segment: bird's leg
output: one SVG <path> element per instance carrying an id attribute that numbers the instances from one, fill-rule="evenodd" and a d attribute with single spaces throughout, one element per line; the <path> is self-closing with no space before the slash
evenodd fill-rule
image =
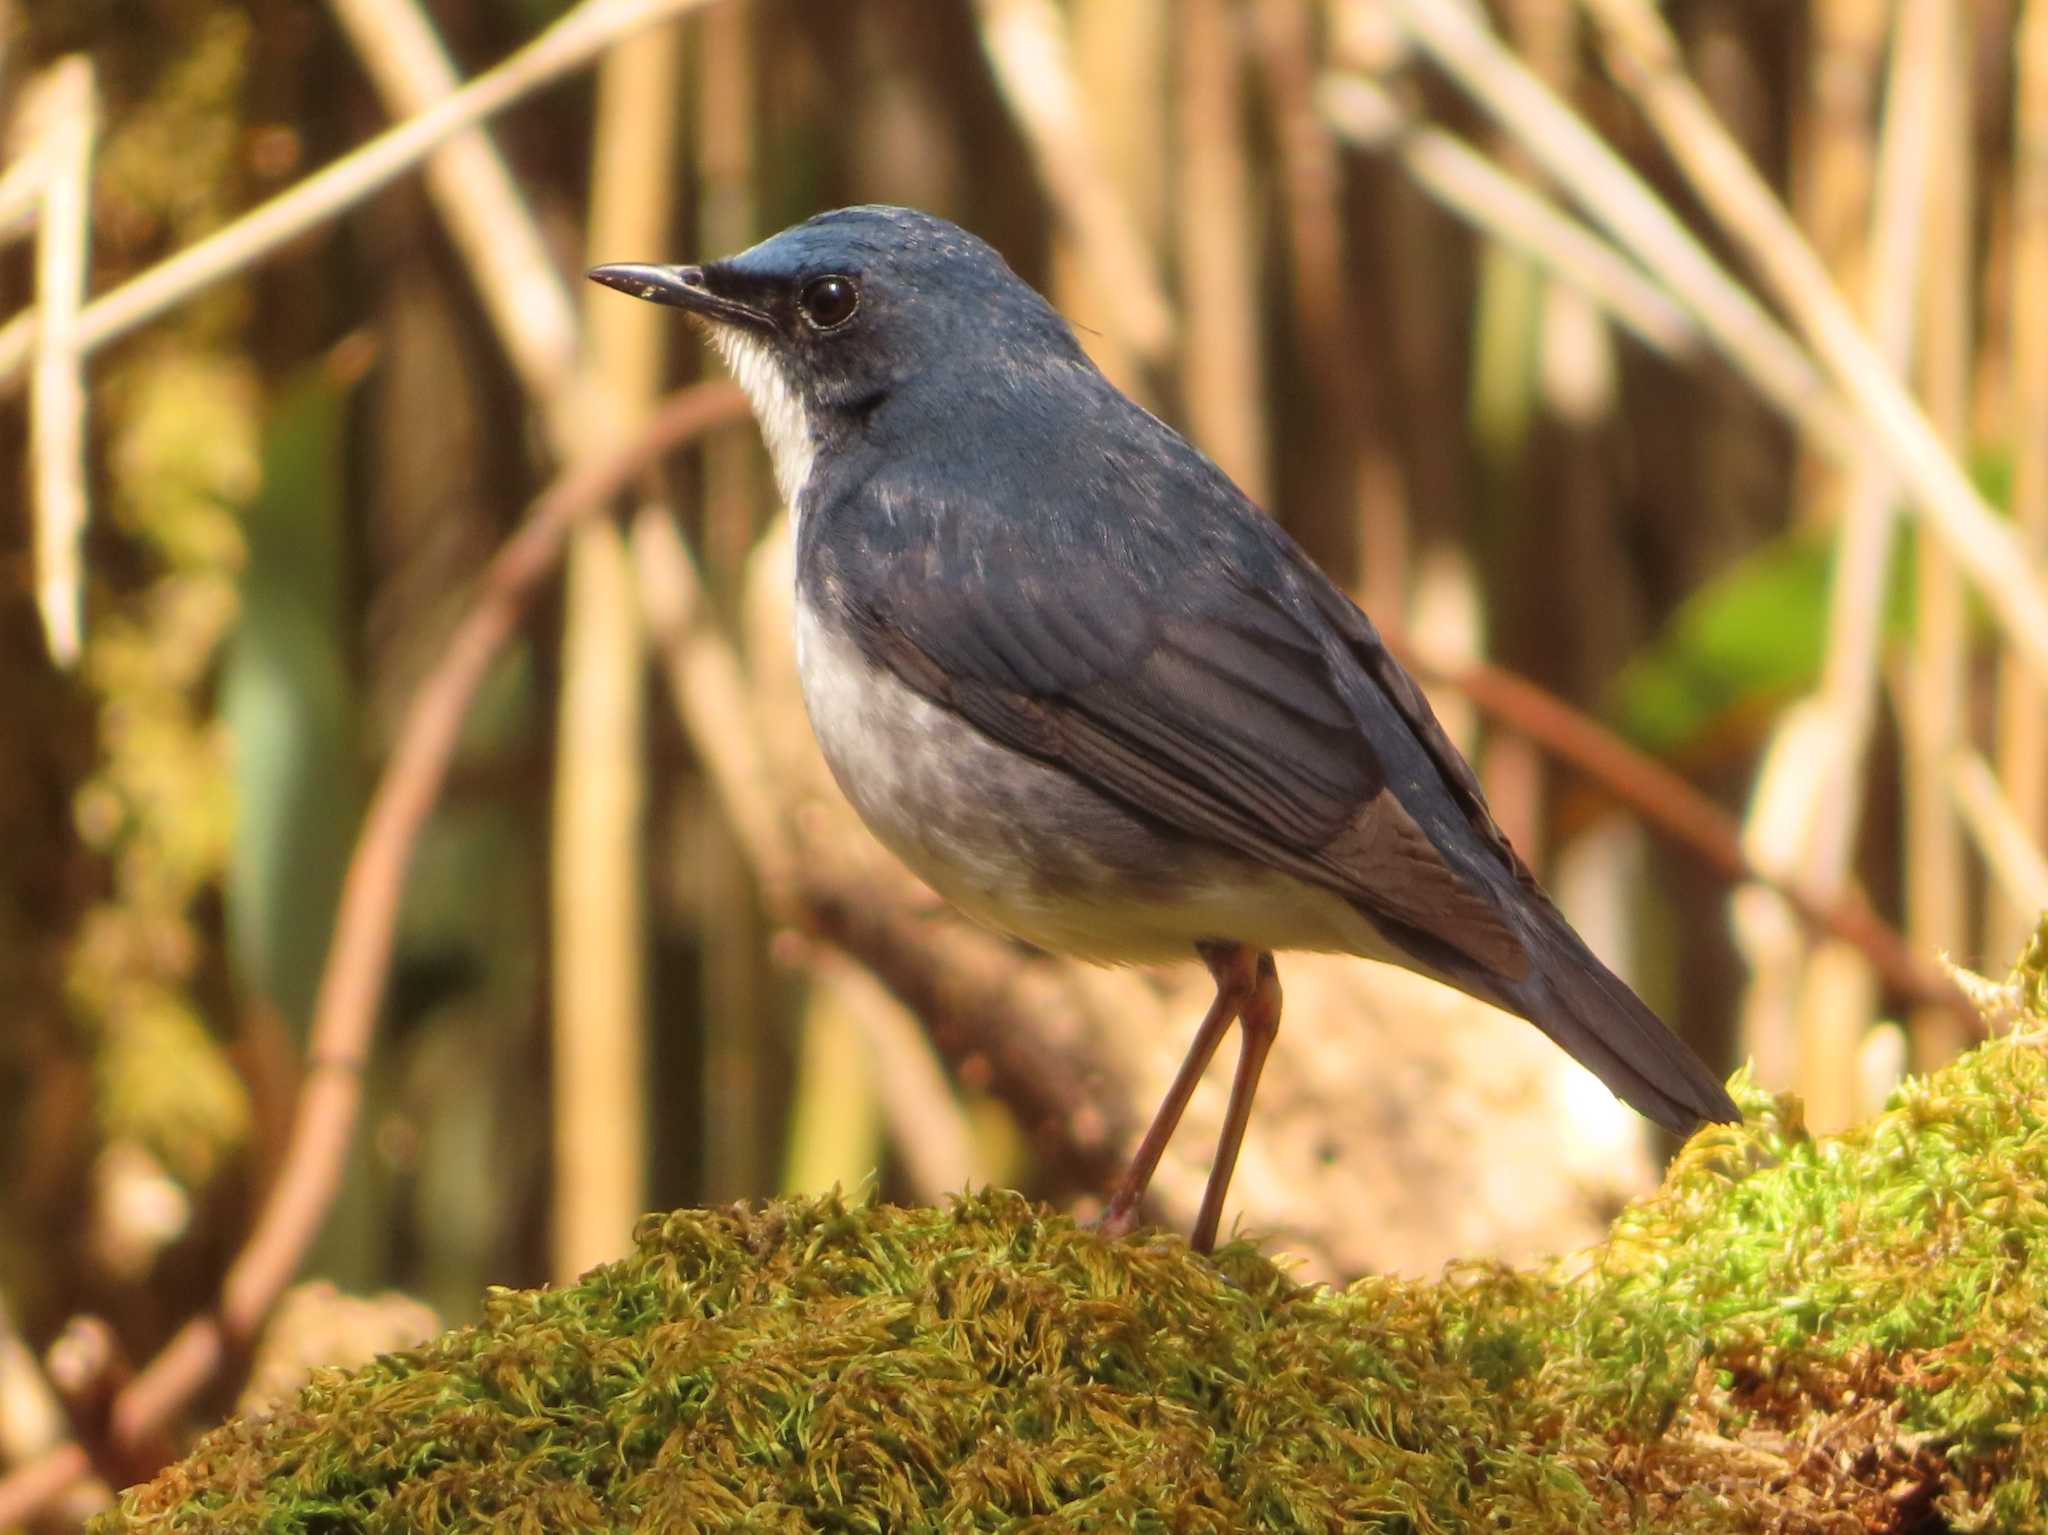
<path id="1" fill-rule="evenodd" d="M 1282 996 L 1273 955 L 1263 952 L 1257 955 L 1254 985 L 1239 1014 L 1241 1033 L 1240 1054 L 1215 1158 L 1191 1240 L 1194 1251 L 1206 1253 L 1214 1249 L 1224 1202 L 1251 1115 L 1252 1104 L 1264 1065 L 1277 1035 L 1281 1012 Z"/>
<path id="2" fill-rule="evenodd" d="M 1197 950 L 1209 968 L 1216 985 L 1216 995 L 1195 1036 L 1177 1074 L 1110 1201 L 1100 1224 L 1103 1234 L 1113 1239 L 1127 1234 L 1136 1226 L 1138 1209 L 1166 1147 L 1221 1040 L 1256 991 L 1258 955 L 1249 946 L 1220 942 L 1198 943 Z"/>

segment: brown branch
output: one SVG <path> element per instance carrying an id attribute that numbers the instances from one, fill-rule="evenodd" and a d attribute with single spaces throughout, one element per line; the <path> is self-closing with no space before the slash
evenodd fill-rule
<path id="1" fill-rule="evenodd" d="M 1944 971 L 1920 955 L 1854 891 L 1829 897 L 1757 866 L 1744 849 L 1737 820 L 1687 781 L 1552 693 L 1517 675 L 1483 663 L 1444 668 L 1421 662 L 1400 641 L 1393 642 L 1422 676 L 1461 692 L 1474 706 L 1572 766 L 1638 814 L 1650 829 L 1699 859 L 1729 883 L 1755 881 L 1776 891 L 1808 925 L 1858 948 L 1891 991 L 1902 1001 L 1949 1008 L 1968 1019 L 1973 1031 L 1981 1028 L 1978 1014 Z"/>
<path id="2" fill-rule="evenodd" d="M 93 1471 L 92 1463 L 83 1447 L 75 1441 L 66 1441 L 23 1465 L 0 1480 L 0 1529 L 15 1529 L 26 1524 L 52 1506 Z"/>
<path id="3" fill-rule="evenodd" d="M 361 1078 L 381 1001 L 403 889 L 417 839 L 438 798 L 469 707 L 542 584 L 557 569 L 568 532 L 670 451 L 746 415 L 744 399 L 731 384 L 695 386 L 672 397 L 629 445 L 559 477 L 484 571 L 477 594 L 436 665 L 415 695 L 360 832 L 345 881 L 313 1019 L 306 1071 L 280 1171 L 211 1311 L 191 1318 L 113 1402 L 108 1419 L 109 1452 L 131 1460 L 257 1333 L 317 1233 L 337 1192 L 361 1097 Z M 26 1521 L 91 1468 L 79 1445 L 68 1442 L 0 1480 L 0 1527 Z"/>

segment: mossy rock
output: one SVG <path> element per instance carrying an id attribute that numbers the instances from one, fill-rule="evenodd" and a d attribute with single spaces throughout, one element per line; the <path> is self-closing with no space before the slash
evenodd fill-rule
<path id="1" fill-rule="evenodd" d="M 1010 1193 L 967 1194 L 942 1211 L 809 1199 L 649 1218 L 631 1256 L 560 1290 L 493 1293 L 483 1321 L 351 1375 L 326 1373 L 275 1416 L 230 1422 L 100 1522 L 99 1530 L 319 1532 L 973 1530 L 2048 1531 L 2048 1032 L 2037 1015 L 1941 1072 L 1906 1084 L 1876 1121 L 1842 1137 L 1810 1138 L 1794 1104 L 1737 1084 L 1749 1123 L 1702 1132 L 1679 1157 L 1661 1193 L 1624 1214 L 1605 1248 L 1538 1271 L 1464 1265 L 1431 1282 L 1369 1278 L 1342 1292 L 1300 1286 L 1246 1242 L 1202 1260 L 1166 1236 L 1111 1243 Z"/>

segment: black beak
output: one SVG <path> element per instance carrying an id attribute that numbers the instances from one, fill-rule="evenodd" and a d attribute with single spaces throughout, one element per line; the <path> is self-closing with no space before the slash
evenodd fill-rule
<path id="1" fill-rule="evenodd" d="M 764 311 L 714 291 L 705 267 L 628 264 L 614 264 L 595 267 L 586 274 L 591 280 L 635 297 L 663 305 L 677 307 L 715 321 L 763 329 L 773 328 L 773 320 Z"/>

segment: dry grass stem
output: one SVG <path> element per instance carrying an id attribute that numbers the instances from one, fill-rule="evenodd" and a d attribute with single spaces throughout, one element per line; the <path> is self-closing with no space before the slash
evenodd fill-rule
<path id="1" fill-rule="evenodd" d="M 413 168 L 445 142 L 585 64 L 608 47 L 657 22 L 699 9 L 713 0 L 585 0 L 527 46 L 430 109 L 398 125 L 207 238 L 197 242 L 87 305 L 79 318 L 78 345 L 87 354 L 124 335 L 208 287 L 257 262 L 281 246 L 352 207 Z M 36 320 L 25 313 L 0 326 L 0 390 L 23 372 L 34 346 Z"/>
<path id="2" fill-rule="evenodd" d="M 1102 318 L 1145 363 L 1158 364 L 1175 345 L 1176 324 L 1153 254 L 1146 247 L 1132 215 L 1101 166 L 1068 54 L 1064 19 L 1049 0 L 975 0 L 982 41 L 998 85 L 1032 153 L 1054 211 L 1097 272 L 1101 291 L 1117 300 Z"/>
<path id="3" fill-rule="evenodd" d="M 1799 146 L 1791 170 L 1790 200 L 1801 224 L 1843 291 L 1858 300 L 1864 295 L 1877 164 L 1884 152 L 1874 154 L 1870 124 L 1878 119 L 1878 86 L 1890 26 L 1891 0 L 1814 0 L 1811 9 L 1812 41 L 1806 71 L 1805 110 L 1798 128 Z M 1886 92 L 1887 112 L 1897 112 L 1896 99 Z"/>
<path id="4" fill-rule="evenodd" d="M 1369 609 L 1393 624 L 1402 622 L 1413 538 L 1405 473 L 1392 439 L 1383 385 L 1358 363 L 1369 351 L 1362 337 L 1352 281 L 1358 258 L 1348 247 L 1345 176 L 1341 146 L 1318 106 L 1317 13 L 1307 0 L 1272 0 L 1255 8 L 1252 19 L 1277 161 L 1277 188 L 1286 229 L 1283 254 L 1290 268 L 1289 317 L 1305 371 L 1322 400 L 1320 435 L 1332 442 L 1337 456 L 1330 477 L 1344 476 L 1349 496 L 1302 498 L 1291 519 L 1299 537 L 1340 582 L 1357 588 Z"/>
<path id="5" fill-rule="evenodd" d="M 1805 239 L 1685 72 L 1675 41 L 1659 16 L 1643 0 L 1583 0 L 1601 24 L 1611 68 L 1641 107 L 1697 195 L 1764 276 L 1841 389 L 1867 420 L 1869 443 L 1890 459 L 1928 523 L 1980 590 L 2000 627 L 2037 672 L 2048 676 L 2048 597 L 2030 577 L 2017 541 L 1969 480 L 1857 321 Z M 1421 0 L 1399 0 L 1412 26 L 1431 9 Z M 1433 30 L 1453 30 L 1441 20 L 1426 24 Z"/>

